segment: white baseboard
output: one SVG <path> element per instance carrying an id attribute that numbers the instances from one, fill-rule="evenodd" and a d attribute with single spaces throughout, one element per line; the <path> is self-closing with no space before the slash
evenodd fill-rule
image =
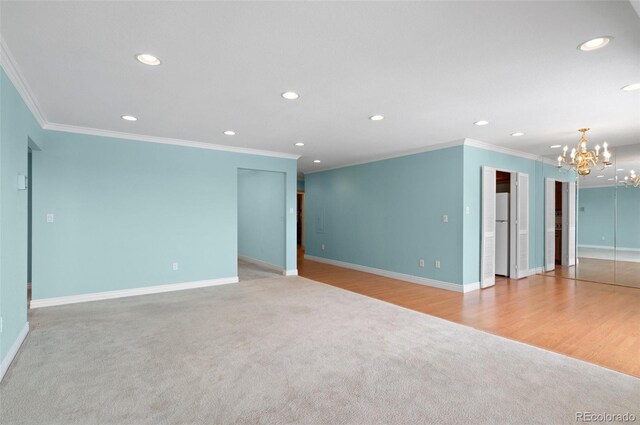
<path id="1" fill-rule="evenodd" d="M 544 271 L 544 267 L 538 267 L 536 268 L 531 268 L 525 271 L 520 278 L 522 278 L 537 274 L 545 272 Z"/>
<path id="2" fill-rule="evenodd" d="M 640 248 L 635 248 L 617 247 L 609 246 L 589 245 L 578 245 L 577 248 L 598 249 L 611 251 L 615 250 L 619 251 L 636 252 L 640 252 Z"/>
<path id="3" fill-rule="evenodd" d="M 234 283 L 239 281 L 237 276 L 224 278 L 181 283 L 152 286 L 103 292 L 75 295 L 42 299 L 32 300 L 30 304 L 30 308 L 38 308 L 102 300 L 103 300 L 142 295 L 154 294 L 182 290 L 199 288 Z"/>
<path id="4" fill-rule="evenodd" d="M 29 331 L 29 322 L 26 322 L 23 328 L 18 335 L 16 339 L 7 353 L 5 357 L 0 364 L 0 382 L 1 382 L 13 360 L 17 354 Z"/>
<path id="5" fill-rule="evenodd" d="M 441 281 L 421 277 L 365 266 L 329 259 L 307 255 L 303 257 L 310 260 L 338 266 L 391 278 L 432 287 L 459 292 L 468 292 L 479 289 L 479 282 L 469 283 L 464 285 Z"/>
<path id="6" fill-rule="evenodd" d="M 250 257 L 240 255 L 239 254 L 238 259 L 272 270 L 273 270 L 284 275 L 286 275 L 286 273 L 285 269 L 279 266 L 260 260 Z"/>
<path id="7" fill-rule="evenodd" d="M 297 269 L 293 269 L 291 270 L 286 270 L 284 273 L 285 276 L 298 276 L 298 271 Z"/>

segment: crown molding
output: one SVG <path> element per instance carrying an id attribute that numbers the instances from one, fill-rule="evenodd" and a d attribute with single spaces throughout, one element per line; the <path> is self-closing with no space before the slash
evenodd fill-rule
<path id="1" fill-rule="evenodd" d="M 47 122 L 47 121 L 32 92 L 25 79 L 22 77 L 16 62 L 7 46 L 2 38 L 0 38 L 0 64 L 27 106 L 42 128 Z"/>
<path id="2" fill-rule="evenodd" d="M 473 139 L 465 138 L 464 141 L 464 145 L 467 146 L 475 147 L 499 153 L 502 153 L 507 155 L 519 157 L 536 161 L 542 158 L 541 156 L 520 151 L 491 144 Z"/>
<path id="3" fill-rule="evenodd" d="M 327 171 L 353 166 L 366 164 L 375 162 L 407 156 L 433 151 L 440 150 L 463 145 L 466 139 L 458 140 L 426 146 L 416 149 L 380 156 L 365 160 L 346 163 L 342 165 L 333 167 L 328 167 L 303 173 L 304 175 L 317 173 Z"/>
<path id="4" fill-rule="evenodd" d="M 62 124 L 52 123 L 46 123 L 42 128 L 47 130 L 88 135 L 146 142 L 195 148 L 238 153 L 281 158 L 297 160 L 302 155 L 277 152 L 265 150 L 213 144 L 209 143 L 178 139 L 128 133 Z"/>
<path id="5" fill-rule="evenodd" d="M 135 141 L 139 141 L 196 148 L 229 152 L 297 160 L 302 155 L 249 148 L 221 145 L 194 141 L 128 133 L 71 125 L 52 123 L 47 120 L 32 91 L 26 81 L 21 75 L 17 63 L 8 47 L 2 38 L 0 38 L 0 64 L 27 106 L 41 127 L 46 130 L 115 138 Z"/>

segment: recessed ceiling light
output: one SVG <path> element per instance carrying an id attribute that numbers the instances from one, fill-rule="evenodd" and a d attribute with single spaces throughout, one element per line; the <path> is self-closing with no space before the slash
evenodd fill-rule
<path id="1" fill-rule="evenodd" d="M 155 66 L 160 65 L 161 61 L 156 57 L 150 54 L 138 54 L 136 57 L 137 60 L 142 63 L 148 65 Z"/>
<path id="2" fill-rule="evenodd" d="M 516 137 L 522 136 L 526 133 L 520 132 L 514 132 L 516 133 L 512 133 L 511 136 Z"/>
<path id="3" fill-rule="evenodd" d="M 300 147 L 305 145 L 306 144 L 302 142 L 299 142 L 295 143 L 295 146 L 300 146 Z"/>
<path id="4" fill-rule="evenodd" d="M 611 41 L 613 37 L 609 36 L 602 36 L 587 41 L 582 43 L 578 47 L 578 49 L 584 51 L 591 51 L 599 49 L 604 47 Z"/>
<path id="5" fill-rule="evenodd" d="M 382 115 L 374 115 L 369 117 L 369 119 L 373 121 L 379 121 L 384 119 L 384 116 Z"/>
<path id="6" fill-rule="evenodd" d="M 225 135 L 230 136 L 234 136 L 236 133 L 234 131 L 230 130 L 227 130 L 222 133 Z"/>
<path id="7" fill-rule="evenodd" d="M 636 83 L 632 84 L 622 87 L 622 90 L 627 91 L 629 91 L 640 90 L 640 83 Z"/>
<path id="8" fill-rule="evenodd" d="M 128 121 L 137 121 L 137 118 L 133 116 L 129 115 L 125 115 L 121 116 L 122 119 Z"/>
<path id="9" fill-rule="evenodd" d="M 321 160 L 317 159 L 312 161 L 315 163 L 321 163 Z"/>
<path id="10" fill-rule="evenodd" d="M 485 120 L 481 120 L 474 123 L 474 124 L 478 126 L 483 126 L 489 124 L 489 122 Z"/>
<path id="11" fill-rule="evenodd" d="M 603 175 L 599 175 L 595 177 L 599 178 L 603 178 L 605 176 Z"/>
<path id="12" fill-rule="evenodd" d="M 613 178 L 609 178 L 608 181 L 612 181 L 616 179 Z"/>
<path id="13" fill-rule="evenodd" d="M 619 168 L 615 170 L 619 172 L 624 171 L 624 169 L 623 168 Z"/>
<path id="14" fill-rule="evenodd" d="M 560 148 L 563 146 L 561 145 L 552 145 L 549 147 L 554 149 L 556 148 Z"/>
<path id="15" fill-rule="evenodd" d="M 295 100 L 299 98 L 299 94 L 295 92 L 289 91 L 285 92 L 280 95 L 285 99 L 290 100 Z"/>

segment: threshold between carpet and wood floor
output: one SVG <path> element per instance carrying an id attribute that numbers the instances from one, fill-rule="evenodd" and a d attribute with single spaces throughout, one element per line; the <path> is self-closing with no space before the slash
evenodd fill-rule
<path id="1" fill-rule="evenodd" d="M 300 277 L 277 277 L 213 287 L 39 309 L 30 312 L 31 331 L 0 387 L 0 416 L 3 424 L 79 424 L 304 423 L 308 424 L 439 423 L 544 424 L 575 423 L 577 412 L 633 413 L 640 418 L 640 379 Z"/>

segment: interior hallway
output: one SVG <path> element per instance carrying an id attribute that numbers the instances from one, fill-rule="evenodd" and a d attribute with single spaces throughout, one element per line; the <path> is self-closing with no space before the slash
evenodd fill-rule
<path id="1" fill-rule="evenodd" d="M 536 275 L 520 280 L 498 278 L 494 287 L 464 294 L 406 282 L 308 260 L 303 260 L 303 252 L 298 254 L 298 271 L 301 276 L 454 322 L 589 362 L 635 376 L 640 378 L 640 289 L 573 280 L 550 276 Z"/>

